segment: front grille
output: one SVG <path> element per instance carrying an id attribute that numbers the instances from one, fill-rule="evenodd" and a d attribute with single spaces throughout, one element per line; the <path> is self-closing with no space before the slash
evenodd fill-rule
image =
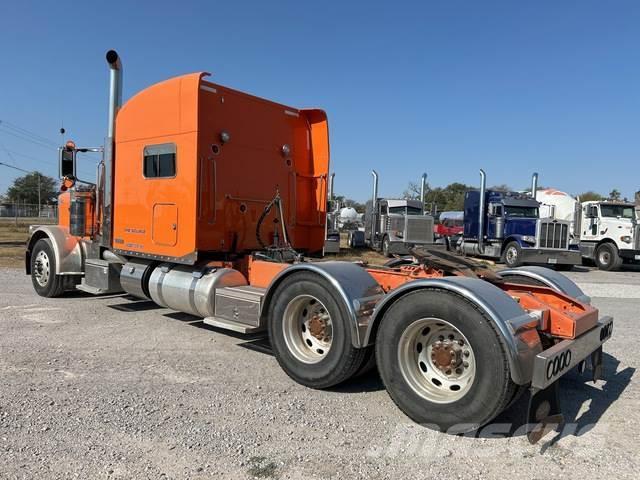
<path id="1" fill-rule="evenodd" d="M 568 249 L 569 239 L 569 224 L 558 221 L 540 221 L 538 239 L 538 248 L 561 249 Z"/>
<path id="2" fill-rule="evenodd" d="M 433 218 L 429 216 L 406 216 L 406 228 L 405 241 L 412 243 L 433 243 Z"/>

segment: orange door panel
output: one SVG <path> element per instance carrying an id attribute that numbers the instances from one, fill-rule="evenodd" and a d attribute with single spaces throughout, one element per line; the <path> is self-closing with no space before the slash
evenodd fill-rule
<path id="1" fill-rule="evenodd" d="M 156 245 L 171 246 L 175 246 L 177 242 L 178 228 L 178 210 L 176 204 L 155 204 L 153 208 L 152 233 L 152 240 Z"/>

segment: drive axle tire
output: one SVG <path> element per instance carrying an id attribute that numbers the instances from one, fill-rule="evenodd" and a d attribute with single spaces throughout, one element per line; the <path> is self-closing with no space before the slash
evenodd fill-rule
<path id="1" fill-rule="evenodd" d="M 522 258 L 521 251 L 522 250 L 518 242 L 512 241 L 507 244 L 503 252 L 502 260 L 508 267 L 513 268 L 517 267 L 522 265 L 521 256 Z"/>
<path id="2" fill-rule="evenodd" d="M 30 261 L 32 283 L 35 290 L 38 295 L 51 298 L 60 296 L 64 291 L 64 278 L 60 275 L 55 275 L 56 267 L 56 260 L 51 241 L 47 238 L 42 238 L 35 243 L 32 253 Z"/>
<path id="3" fill-rule="evenodd" d="M 323 277 L 310 272 L 299 272 L 285 278 L 275 291 L 268 313 L 268 331 L 271 345 L 277 360 L 285 372 L 296 382 L 311 388 L 319 389 L 332 387 L 343 382 L 353 376 L 365 362 L 367 350 L 353 347 L 350 320 L 346 307 L 336 291 Z"/>
<path id="4" fill-rule="evenodd" d="M 384 315 L 376 339 L 376 354 L 379 372 L 389 394 L 401 410 L 413 420 L 428 427 L 455 433 L 473 431 L 489 422 L 507 407 L 518 393 L 518 386 L 512 381 L 504 344 L 491 321 L 480 309 L 463 297 L 450 292 L 433 289 L 423 289 L 409 293 L 394 303 Z"/>
<path id="5" fill-rule="evenodd" d="M 616 246 L 608 243 L 604 243 L 598 247 L 595 253 L 595 262 L 598 269 L 606 271 L 614 271 L 619 269 L 623 262 L 621 257 L 620 257 Z"/>

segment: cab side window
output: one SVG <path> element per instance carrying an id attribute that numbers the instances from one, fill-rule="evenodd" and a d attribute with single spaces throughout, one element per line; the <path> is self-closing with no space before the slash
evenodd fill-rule
<path id="1" fill-rule="evenodd" d="M 143 156 L 143 172 L 145 178 L 166 178 L 175 177 L 176 173 L 176 145 L 172 143 L 167 144 L 151 145 L 144 147 Z"/>

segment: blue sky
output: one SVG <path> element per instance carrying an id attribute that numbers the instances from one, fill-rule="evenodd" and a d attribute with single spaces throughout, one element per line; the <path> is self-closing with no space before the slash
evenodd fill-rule
<path id="1" fill-rule="evenodd" d="M 454 181 L 477 184 L 479 167 L 486 169 L 489 183 L 525 188 L 534 169 L 540 173 L 540 183 L 574 193 L 591 189 L 607 194 L 614 187 L 630 198 L 640 187 L 640 1 L 517 1 L 315 2 L 293 1 L 111 2 L 3 2 L 0 12 L 1 73 L 0 80 L 0 119 L 59 143 L 61 122 L 79 145 L 99 145 L 105 135 L 108 75 L 104 59 L 105 50 L 116 48 L 124 60 L 124 99 L 151 84 L 182 73 L 205 70 L 213 73 L 212 81 L 296 107 L 317 106 L 328 111 L 336 192 L 361 200 L 369 196 L 371 167 L 381 173 L 381 194 L 398 196 L 409 182 L 427 171 L 431 185 L 445 185 Z M 0 161 L 56 174 L 56 149 L 40 147 L 6 132 L 12 128 L 0 124 Z M 18 173 L 0 165 L 0 192 L 4 191 Z M 89 158 L 80 171 L 93 174 L 93 163 Z"/>

